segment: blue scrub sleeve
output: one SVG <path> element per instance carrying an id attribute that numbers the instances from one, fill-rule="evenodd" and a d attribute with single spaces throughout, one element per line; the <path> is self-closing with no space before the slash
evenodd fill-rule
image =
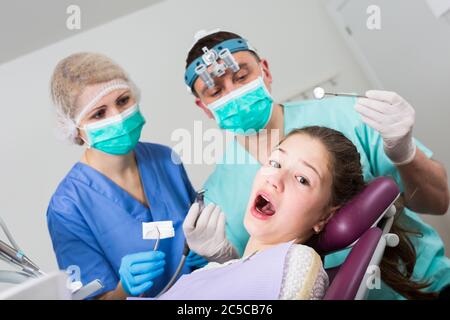
<path id="1" fill-rule="evenodd" d="M 63 214 L 49 208 L 47 215 L 48 226 L 59 268 L 65 270 L 71 266 L 70 270 L 78 269 L 80 273 L 81 281 L 84 285 L 98 278 L 102 283 L 104 288 L 94 293 L 95 296 L 115 289 L 118 283 L 118 279 L 97 243 L 97 241 L 88 227 L 80 221 L 72 218 L 72 214 Z M 76 274 L 72 271 L 70 277 Z"/>

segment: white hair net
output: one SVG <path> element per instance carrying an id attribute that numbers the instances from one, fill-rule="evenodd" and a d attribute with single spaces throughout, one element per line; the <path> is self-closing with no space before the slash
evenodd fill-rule
<path id="1" fill-rule="evenodd" d="M 93 53 L 76 53 L 66 58 L 59 62 L 54 71 L 51 80 L 51 97 L 56 107 L 57 133 L 59 138 L 73 144 L 83 144 L 83 142 L 78 136 L 78 131 L 77 126 L 84 116 L 102 97 L 115 90 L 129 88 L 137 103 L 141 97 L 138 89 L 130 79 L 126 72 L 117 64 L 109 58 L 101 54 Z M 90 90 L 85 90 L 89 87 Z"/>

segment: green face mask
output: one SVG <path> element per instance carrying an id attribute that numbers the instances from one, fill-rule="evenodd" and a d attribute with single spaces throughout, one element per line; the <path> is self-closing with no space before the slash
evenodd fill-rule
<path id="1" fill-rule="evenodd" d="M 239 134 L 248 135 L 254 134 L 264 128 L 269 121 L 272 113 L 273 105 L 273 100 L 264 83 L 262 77 L 259 78 L 235 90 L 229 94 L 208 105 L 208 109 L 212 111 L 220 128 Z"/>
<path id="2" fill-rule="evenodd" d="M 106 153 L 114 155 L 122 155 L 127 154 L 134 149 L 138 142 L 140 137 L 142 128 L 145 123 L 145 120 L 139 110 L 139 106 L 136 104 L 118 115 L 90 124 L 86 125 L 81 129 L 85 131 L 88 139 L 87 144 L 91 147 Z"/>

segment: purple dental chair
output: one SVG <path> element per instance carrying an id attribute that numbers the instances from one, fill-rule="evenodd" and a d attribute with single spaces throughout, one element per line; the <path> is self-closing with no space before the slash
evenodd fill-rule
<path id="1" fill-rule="evenodd" d="M 340 266 L 326 270 L 329 276 L 330 284 L 324 297 L 325 300 L 361 300 L 367 297 L 369 289 L 367 284 L 372 273 L 380 263 L 386 246 L 393 247 L 398 245 L 399 239 L 397 235 L 389 233 L 396 210 L 393 204 L 400 194 L 400 190 L 393 179 L 385 177 L 380 177 L 371 181 L 362 192 L 357 195 L 335 214 L 320 234 L 310 245 L 323 257 L 327 254 L 342 250 L 351 247 L 351 251 Z"/>

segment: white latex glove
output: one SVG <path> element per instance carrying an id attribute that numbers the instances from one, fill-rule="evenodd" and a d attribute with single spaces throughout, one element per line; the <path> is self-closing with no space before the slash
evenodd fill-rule
<path id="1" fill-rule="evenodd" d="M 198 203 L 194 203 L 190 208 L 183 224 L 183 229 L 188 244 L 191 250 L 204 257 L 209 261 L 223 263 L 229 260 L 239 258 L 239 254 L 232 244 L 227 240 L 225 232 L 225 216 L 219 207 L 214 204 L 210 203 L 200 213 L 200 208 Z"/>
<path id="2" fill-rule="evenodd" d="M 363 121 L 368 125 L 380 133 L 384 143 L 384 149 L 385 153 L 395 165 L 403 165 L 411 162 L 414 158 L 416 151 L 416 146 L 412 135 L 412 131 L 415 120 L 415 112 L 412 106 L 405 100 L 395 92 L 372 90 L 365 92 L 368 98 L 358 98 L 354 109 L 361 115 Z"/>

